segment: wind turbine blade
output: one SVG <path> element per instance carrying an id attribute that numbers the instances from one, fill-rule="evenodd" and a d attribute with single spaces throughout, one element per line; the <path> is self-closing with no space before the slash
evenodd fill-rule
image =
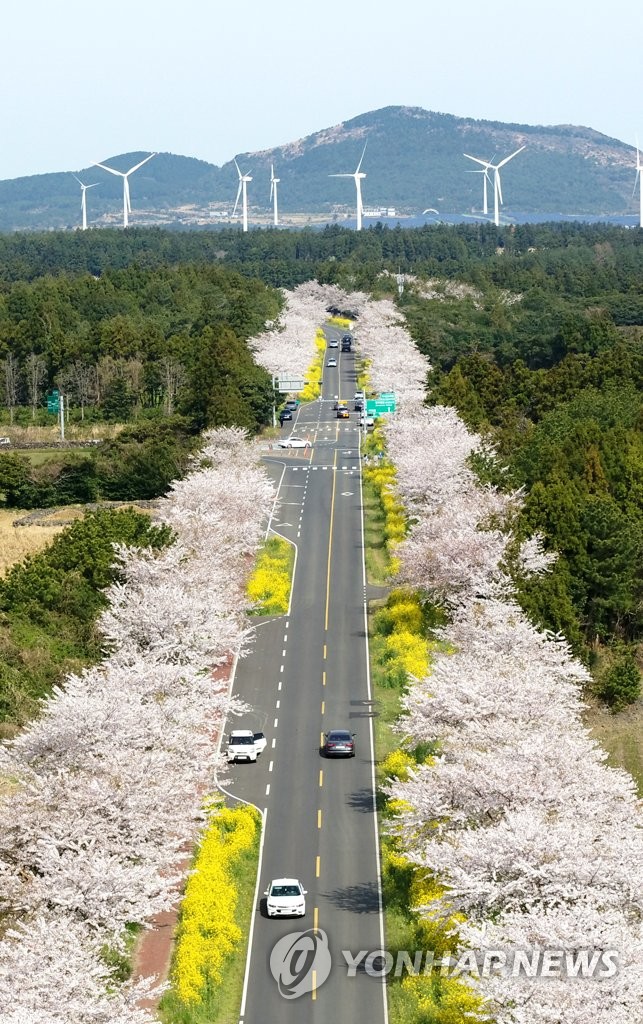
<path id="1" fill-rule="evenodd" d="M 500 204 L 502 205 L 504 201 L 503 200 L 500 175 L 501 174 L 497 173 L 497 185 L 498 199 Z"/>
<path id="2" fill-rule="evenodd" d="M 81 187 L 85 187 L 82 181 L 72 172 L 72 175 L 75 179 L 81 186 Z"/>
<path id="3" fill-rule="evenodd" d="M 270 201 L 272 201 L 274 189 L 274 178 L 271 178 L 270 189 Z"/>
<path id="4" fill-rule="evenodd" d="M 482 165 L 486 170 L 490 166 L 490 162 L 475 157 L 465 153 L 463 155 L 467 158 Z"/>
<path id="5" fill-rule="evenodd" d="M 243 176 L 238 164 L 236 160 L 236 158 L 233 158 L 238 174 L 240 181 Z"/>
<path id="6" fill-rule="evenodd" d="M 364 159 L 365 151 L 366 151 L 367 143 L 365 143 L 359 162 L 357 166 L 355 174 L 359 173 L 363 159 Z"/>
<path id="7" fill-rule="evenodd" d="M 337 173 L 333 174 L 329 174 L 328 176 L 333 177 L 340 177 L 345 178 L 349 177 L 354 178 L 356 174 L 352 173 Z"/>
<path id="8" fill-rule="evenodd" d="M 153 157 L 157 153 L 152 153 L 143 160 L 133 167 L 129 169 L 126 175 L 129 175 L 133 173 L 141 167 Z"/>
<path id="9" fill-rule="evenodd" d="M 517 150 L 501 161 L 496 165 L 499 169 L 500 168 L 526 148 L 526 146 L 524 145 Z"/>
<path id="10" fill-rule="evenodd" d="M 97 162 L 93 165 L 100 167 L 113 174 L 118 176 L 125 177 L 124 173 L 116 170 L 105 165 Z"/>
<path id="11" fill-rule="evenodd" d="M 92 183 L 88 185 L 84 185 L 84 188 L 87 189 L 93 187 L 95 187 L 101 183 Z"/>
<path id="12" fill-rule="evenodd" d="M 130 193 L 129 184 L 127 176 L 128 175 L 124 175 L 124 199 L 126 203 L 128 212 L 132 213 L 131 206 Z"/>

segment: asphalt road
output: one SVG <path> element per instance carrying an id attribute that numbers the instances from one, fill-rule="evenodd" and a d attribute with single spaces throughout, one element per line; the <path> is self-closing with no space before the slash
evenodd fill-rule
<path id="1" fill-rule="evenodd" d="M 241 1021 L 245 1024 L 287 1024 L 292 1021 L 350 1021 L 374 1024 L 387 1021 L 384 983 L 362 971 L 349 978 L 342 951 L 379 950 L 383 940 L 374 795 L 372 728 L 368 671 L 358 415 L 353 412 L 349 421 L 338 421 L 332 407 L 335 396 L 348 399 L 350 410 L 356 384 L 354 355 L 337 352 L 338 369 L 325 367 L 322 400 L 302 407 L 293 423 L 285 423 L 281 433 L 309 437 L 312 449 L 270 452 L 265 459 L 279 487 L 280 504 L 271 528 L 296 544 L 297 553 L 290 614 L 260 624 L 252 653 L 238 664 L 233 692 L 255 709 L 237 725 L 264 730 L 269 742 L 257 765 L 234 765 L 227 790 L 265 810 L 265 833 L 257 901 L 254 910 Z M 295 999 L 284 999 L 269 968 L 270 953 L 279 938 L 309 929 L 327 934 L 331 957 L 330 975 L 323 981 L 323 957 L 317 975 L 308 974 L 310 990 Z M 262 895 L 272 877 L 299 877 L 308 892 L 304 919 L 266 919 Z M 324 759 L 319 751 L 323 731 L 346 726 L 356 733 L 357 753 L 353 759 Z M 340 333 L 328 329 L 328 338 Z"/>

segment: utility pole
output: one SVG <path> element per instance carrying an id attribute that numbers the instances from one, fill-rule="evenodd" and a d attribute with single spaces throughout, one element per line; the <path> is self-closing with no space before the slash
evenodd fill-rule
<path id="1" fill-rule="evenodd" d="M 62 392 L 59 397 L 59 406 L 60 428 L 61 441 L 65 441 L 65 418 L 64 397 Z"/>

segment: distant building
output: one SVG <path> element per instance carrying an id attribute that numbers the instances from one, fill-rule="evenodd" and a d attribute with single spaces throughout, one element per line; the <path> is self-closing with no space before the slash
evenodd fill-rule
<path id="1" fill-rule="evenodd" d="M 396 208 L 392 207 L 383 207 L 375 208 L 363 207 L 363 217 L 366 217 L 374 219 L 384 219 L 395 218 L 397 215 Z"/>

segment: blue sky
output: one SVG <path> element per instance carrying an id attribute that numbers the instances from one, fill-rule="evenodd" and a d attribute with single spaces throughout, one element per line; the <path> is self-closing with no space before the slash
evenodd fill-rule
<path id="1" fill-rule="evenodd" d="M 209 0 L 154 0 L 17 0 L 3 10 L 0 85 L 3 109 L 0 178 L 79 168 L 122 152 L 144 150 L 171 151 L 221 164 L 236 154 L 286 143 L 367 111 L 394 104 L 411 105 L 461 116 L 534 124 L 582 124 L 632 144 L 643 138 L 642 7 L 636 0 L 540 0 L 528 5 L 520 0 L 381 3 L 339 0 L 307 5 L 303 0 Z"/>

